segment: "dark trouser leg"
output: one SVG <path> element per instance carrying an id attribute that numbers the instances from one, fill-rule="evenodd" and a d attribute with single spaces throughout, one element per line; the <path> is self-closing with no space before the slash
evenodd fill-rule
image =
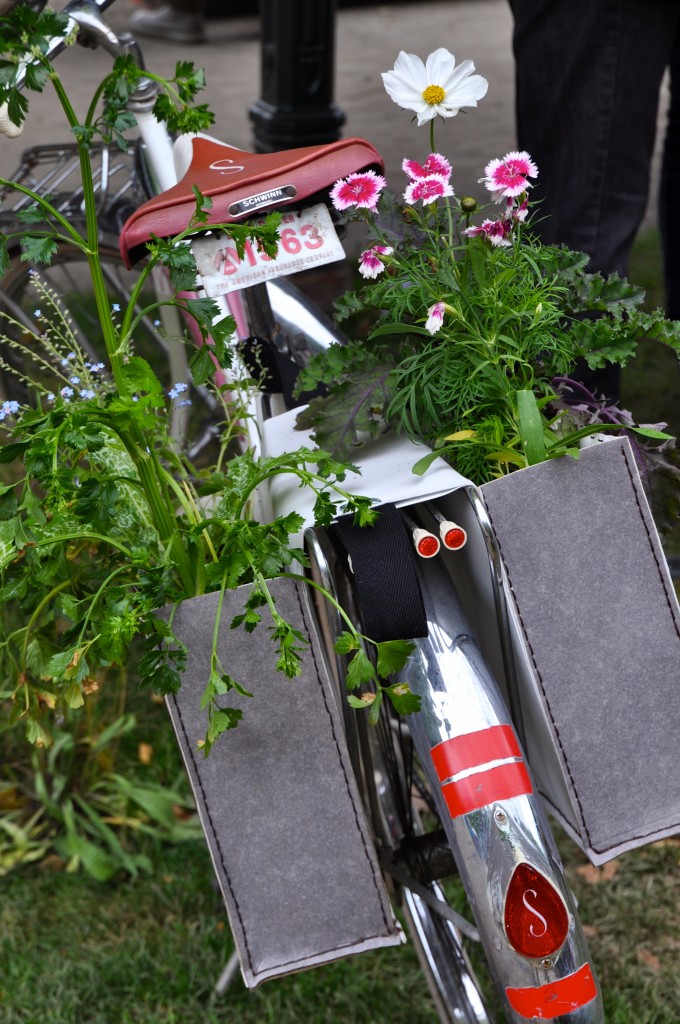
<path id="1" fill-rule="evenodd" d="M 667 314 L 672 319 L 680 319 L 680 25 L 676 30 L 675 42 L 670 64 L 671 98 L 665 140 L 660 186 L 659 219 L 664 255 L 664 261 Z"/>
<path id="2" fill-rule="evenodd" d="M 518 140 L 520 148 L 528 150 L 539 167 L 539 179 L 531 198 L 542 199 L 541 221 L 536 228 L 546 242 L 564 243 L 591 256 L 589 270 L 626 275 L 631 247 L 646 208 L 655 135 L 660 83 L 671 57 L 680 19 L 678 0 L 510 0 L 515 20 L 514 39 Z M 616 372 L 596 382 L 611 397 L 617 397 Z"/>

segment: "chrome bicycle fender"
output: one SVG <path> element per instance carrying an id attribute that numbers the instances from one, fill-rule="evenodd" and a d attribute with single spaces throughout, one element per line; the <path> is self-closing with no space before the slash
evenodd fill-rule
<path id="1" fill-rule="evenodd" d="M 310 301 L 308 297 L 287 278 L 278 278 L 267 282 L 267 289 L 274 318 L 295 351 L 308 352 L 312 355 L 326 350 L 333 344 L 343 344 L 346 340 L 344 335 L 336 328 L 332 320 Z"/>
<path id="2" fill-rule="evenodd" d="M 415 746 L 424 767 L 478 927 L 492 974 L 506 1001 L 509 1022 L 520 1024 L 528 1019 L 552 1019 L 564 1024 L 603 1024 L 602 1001 L 571 891 L 565 878 L 541 801 L 535 790 L 505 703 L 472 635 L 450 577 L 443 567 L 427 560 L 419 568 L 428 621 L 429 635 L 416 641 L 416 649 L 404 671 L 404 677 L 422 700 L 422 710 L 407 720 Z M 549 925 L 527 877 L 540 877 L 551 886 L 566 911 L 566 935 L 556 950 L 548 955 L 528 956 L 518 953 L 509 940 L 506 912 L 509 898 L 524 905 L 519 926 L 528 930 L 530 939 L 539 939 Z M 538 875 L 527 876 L 525 865 Z"/>

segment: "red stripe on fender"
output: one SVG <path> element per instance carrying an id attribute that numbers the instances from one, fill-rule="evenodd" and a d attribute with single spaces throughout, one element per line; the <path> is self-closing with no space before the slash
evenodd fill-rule
<path id="1" fill-rule="evenodd" d="M 463 815 L 499 800 L 507 799 L 532 792 L 532 785 L 526 768 L 523 762 L 510 762 L 465 777 L 442 786 L 442 791 L 452 817 Z"/>
<path id="2" fill-rule="evenodd" d="M 561 1015 L 573 1012 L 596 998 L 597 990 L 589 963 L 585 965 L 577 971 L 557 981 L 538 987 L 516 988 L 507 988 L 505 992 L 512 1009 L 526 1018 L 553 1019 Z"/>
<path id="3" fill-rule="evenodd" d="M 484 764 L 490 761 L 522 756 L 514 730 L 511 725 L 497 725 L 485 729 L 466 734 L 444 741 L 432 748 L 431 753 L 435 769 L 441 782 L 467 769 Z"/>

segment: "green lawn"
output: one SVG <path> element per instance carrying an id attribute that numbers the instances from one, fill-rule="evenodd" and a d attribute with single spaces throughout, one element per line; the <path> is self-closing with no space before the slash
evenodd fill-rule
<path id="1" fill-rule="evenodd" d="M 655 343 L 650 343 L 641 347 L 638 357 L 627 366 L 623 374 L 623 403 L 641 421 L 663 420 L 668 422 L 671 434 L 680 435 L 680 366 L 677 359 L 670 349 Z M 663 307 L 664 301 L 660 247 L 658 231 L 652 230 L 638 238 L 631 260 L 630 280 L 644 288 L 646 293 L 646 305 L 650 308 Z"/>
<path id="2" fill-rule="evenodd" d="M 639 423 L 668 423 L 668 431 L 676 437 L 680 437 L 680 362 L 671 350 L 657 343 L 651 342 L 641 346 L 637 357 L 624 369 L 622 377 L 622 405 L 631 411 Z M 644 288 L 647 296 L 646 304 L 650 309 L 664 305 L 661 256 L 658 230 L 650 230 L 637 240 L 631 259 L 630 280 Z M 680 528 L 678 521 L 680 506 L 678 479 L 665 474 L 657 477 L 652 486 L 652 507 L 667 554 L 680 563 Z M 680 474 L 680 447 L 676 449 L 670 457 Z"/>
<path id="3" fill-rule="evenodd" d="M 0 1020 L 5 1024 L 169 1024 L 228 1022 L 238 1024 L 433 1024 L 436 1020 L 411 946 L 374 953 L 267 984 L 250 994 L 239 980 L 220 1000 L 211 1001 L 211 990 L 232 948 L 221 899 L 212 886 L 212 869 L 204 845 L 194 842 L 154 851 L 154 875 L 101 884 L 82 876 L 53 871 L 51 863 L 19 870 L 0 881 Z M 680 1018 L 680 985 L 676 968 L 680 941 L 680 841 L 669 841 L 623 857 L 612 868 L 593 870 L 567 840 L 561 842 L 604 992 L 607 1024 L 676 1024 Z"/>
<path id="4" fill-rule="evenodd" d="M 86 878 L 39 868 L 20 871 L 2 881 L 0 952 L 0 1020 L 5 1024 L 172 1024 L 227 1022 L 243 1024 L 372 1024 L 383 1019 L 402 1024 L 432 1024 L 435 1020 L 411 947 L 381 952 L 269 983 L 254 993 L 247 992 L 239 978 L 225 997 L 211 1005 L 211 991 L 232 948 L 221 899 L 212 886 L 212 869 L 204 845 L 192 843 L 156 852 L 153 878 L 121 879 L 103 886 Z"/>

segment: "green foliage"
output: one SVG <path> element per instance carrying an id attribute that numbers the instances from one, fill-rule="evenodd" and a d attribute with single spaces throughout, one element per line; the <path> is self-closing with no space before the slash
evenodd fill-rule
<path id="1" fill-rule="evenodd" d="M 55 240 L 49 237 L 40 236 L 26 235 L 23 240 L 21 257 L 23 261 L 34 263 L 42 263 L 49 264 L 57 250 L 57 244 Z"/>
<path id="2" fill-rule="evenodd" d="M 369 724 L 377 725 L 384 697 L 388 698 L 398 714 L 409 715 L 420 710 L 421 698 L 412 692 L 408 683 L 404 681 L 383 685 L 385 681 L 403 669 L 416 646 L 409 640 L 397 640 L 375 642 L 353 630 L 342 632 L 334 644 L 335 652 L 346 657 L 346 674 L 345 683 L 348 690 L 354 691 L 364 686 L 369 686 L 358 696 L 352 691 L 347 698 L 348 703 L 353 709 L 367 711 Z M 373 651 L 374 657 L 369 656 L 369 651 Z"/>
<path id="3" fill-rule="evenodd" d="M 0 875 L 49 855 L 70 873 L 82 869 L 96 881 L 107 881 L 122 871 L 132 876 L 152 871 L 148 855 L 143 850 L 144 841 L 178 842 L 196 838 L 201 833 L 187 789 L 173 757 L 168 764 L 165 748 L 172 739 L 164 734 L 148 700 L 137 696 L 127 701 L 125 676 L 111 673 L 91 682 L 87 711 L 67 710 L 52 734 L 51 747 L 27 747 L 12 728 L 12 716 L 6 705 L 0 713 L 0 734 L 3 738 L 3 762 L 0 778 Z M 124 707 L 132 702 L 138 714 Z"/>
<path id="4" fill-rule="evenodd" d="M 366 348 L 358 352 L 359 346 L 345 346 L 337 351 L 342 353 L 343 372 L 333 390 L 333 400 L 328 400 L 322 397 L 314 397 L 298 417 L 298 426 L 304 429 L 314 428 L 316 440 L 340 457 L 350 458 L 357 445 L 357 438 L 363 434 L 376 439 L 383 429 L 384 412 L 392 391 L 389 385 L 391 368 L 386 362 L 361 367 L 362 362 L 368 365 L 370 357 Z M 304 392 L 308 381 L 314 388 L 320 381 L 313 381 L 314 370 L 312 366 L 301 374 L 299 389 Z M 359 357 L 353 366 L 351 360 L 352 354 Z"/>
<path id="5" fill-rule="evenodd" d="M 97 136 L 125 148 L 125 134 L 134 124 L 129 102 L 144 77 L 159 89 L 154 111 L 175 131 L 197 131 L 209 126 L 213 116 L 195 102 L 204 74 L 182 60 L 169 79 L 138 68 L 130 55 L 118 57 L 82 117 L 76 113 L 46 53 L 50 37 L 64 33 L 67 20 L 18 6 L 0 25 L 0 95 L 18 122 L 25 115 L 26 101 L 13 79 L 28 47 L 27 86 L 36 90 L 52 85 L 79 148 L 85 230 L 65 219 L 46 196 L 16 185 L 28 200 L 21 235 L 24 260 L 48 263 L 64 239 L 87 261 L 100 334 L 94 349 L 106 352 L 106 361 L 93 365 L 79 344 L 79 332 L 60 298 L 33 276 L 38 304 L 31 327 L 2 313 L 12 332 L 6 344 L 18 357 L 16 362 L 0 357 L 1 369 L 17 374 L 30 402 L 3 406 L 0 463 L 8 467 L 8 483 L 0 494 L 0 597 L 6 610 L 0 628 L 0 659 L 8 721 L 41 750 L 55 749 L 63 717 L 88 711 L 101 674 L 131 667 L 142 685 L 164 694 L 178 691 L 187 651 L 155 610 L 204 593 L 249 584 L 252 588 L 239 624 L 251 631 L 260 623 L 263 602 L 276 667 L 289 679 L 299 675 L 305 640 L 277 611 L 266 582 L 306 558 L 293 539 L 303 525 L 299 515 L 256 521 L 257 494 L 275 475 L 288 474 L 314 494 L 316 523 L 327 525 L 336 514 L 351 513 L 359 524 L 372 522 L 370 499 L 352 496 L 342 485 L 347 466 L 323 451 L 300 450 L 274 459 L 259 459 L 249 451 L 233 459 L 232 435 L 243 432 L 248 413 L 246 397 L 231 387 L 227 396 L 214 383 L 215 365 L 227 369 L 232 361 L 234 323 L 212 299 L 181 294 L 167 301 L 193 320 L 205 343 L 191 358 L 190 369 L 196 386 L 212 389 L 225 421 L 215 465 L 198 470 L 172 440 L 173 405 L 189 384 L 181 380 L 166 393 L 153 367 L 134 347 L 143 319 L 156 314 L 160 300 L 141 309 L 152 269 L 163 265 L 178 293 L 194 290 L 197 269 L 188 240 L 207 226 L 228 233 L 240 254 L 249 240 L 272 257 L 277 249 L 279 215 L 270 215 L 262 225 L 213 223 L 211 199 L 194 188 L 195 208 L 184 231 L 170 239 L 154 239 L 125 309 L 111 304 L 98 254 L 97 206 L 88 149 Z M 248 694 L 217 657 L 218 616 L 205 698 L 207 713 L 206 750 L 241 718 L 241 709 L 225 707 L 223 697 Z M 77 802 L 74 797 L 60 812 L 69 853 L 102 877 L 110 870 L 111 849 L 103 856 L 91 849 L 92 837 L 76 828 Z M 3 239 L 2 264 L 7 267 L 7 239 Z"/>
<path id="6" fill-rule="evenodd" d="M 0 19 L 0 103 L 6 103 L 10 119 L 17 127 L 23 123 L 29 106 L 28 99 L 14 84 L 17 68 L 24 64 L 27 52 L 32 55 L 34 61 L 26 65 L 26 86 L 29 90 L 42 92 L 47 82 L 50 68 L 44 57 L 50 40 L 54 37 L 65 36 L 69 20 L 65 16 L 49 10 L 36 12 L 27 5 L 20 4 L 12 10 L 11 15 Z"/>
<path id="7" fill-rule="evenodd" d="M 368 218 L 372 245 L 389 246 L 392 251 L 381 258 L 386 270 L 336 303 L 337 317 L 341 321 L 360 313 L 372 317 L 367 337 L 316 356 L 300 379 L 300 392 L 324 385 L 328 394 L 313 400 L 299 418 L 300 425 L 312 429 L 319 445 L 347 458 L 363 443 L 390 428 L 430 445 L 477 483 L 541 460 L 576 451 L 578 432 L 599 422 L 601 417 L 566 408 L 557 380 L 568 380 L 581 360 L 594 370 L 612 362 L 623 366 L 635 353 L 640 339 L 660 340 L 680 354 L 680 325 L 668 322 L 661 311 L 642 312 L 643 291 L 614 275 L 608 278 L 586 272 L 587 257 L 558 246 L 543 245 L 532 233 L 529 223 L 514 222 L 502 245 L 493 245 L 487 236 L 469 237 L 470 217 L 455 198 L 401 210 L 388 195 L 381 197 L 378 216 Z M 429 311 L 439 303 L 444 315 L 441 325 L 427 323 Z M 420 460 L 416 472 L 425 472 L 430 460 Z"/>
<path id="8" fill-rule="evenodd" d="M 210 590 L 256 583 L 269 602 L 277 667 L 290 678 L 298 674 L 302 637 L 277 614 L 265 581 L 282 573 L 292 562 L 305 563 L 304 554 L 290 541 L 303 522 L 296 514 L 261 523 L 249 518 L 250 502 L 256 490 L 275 474 L 290 473 L 320 497 L 319 518 L 350 511 L 361 520 L 372 516 L 368 499 L 352 497 L 334 478 L 343 468 L 322 452 L 305 450 L 270 459 L 257 459 L 250 452 L 231 460 L 227 476 L 210 478 L 211 506 L 203 506 L 195 482 L 199 474 L 169 446 L 165 403 L 157 379 L 144 360 L 134 357 L 125 365 L 125 381 L 141 396 L 136 404 L 114 396 L 64 403 L 41 415 L 20 417 L 17 427 L 23 442 L 7 444 L 0 452 L 2 459 L 20 458 L 27 472 L 11 490 L 16 499 L 13 514 L 0 522 L 0 595 L 7 609 L 0 634 L 0 662 L 17 719 L 24 722 L 33 741 L 49 744 L 53 715 L 85 704 L 91 679 L 104 669 L 127 664 L 134 637 L 144 637 L 144 652 L 136 667 L 141 681 L 164 693 L 177 690 L 185 653 L 170 630 L 153 613 L 157 606 Z M 143 487 L 141 470 L 156 463 L 166 481 L 165 462 L 176 478 L 171 495 L 181 483 L 186 499 L 173 511 L 171 536 L 165 538 L 159 530 L 159 516 Z M 194 589 L 187 593 L 171 547 L 174 537 L 193 568 Z M 224 708 L 211 704 L 215 714 L 208 726 L 207 747 L 237 719 L 229 719 Z M 221 695 L 229 672 L 215 663 L 211 677 L 214 697 Z M 242 622 L 251 630 L 259 622 L 258 599 L 249 598 Z M 144 422 L 145 462 L 135 450 L 131 436 L 139 423 Z"/>

